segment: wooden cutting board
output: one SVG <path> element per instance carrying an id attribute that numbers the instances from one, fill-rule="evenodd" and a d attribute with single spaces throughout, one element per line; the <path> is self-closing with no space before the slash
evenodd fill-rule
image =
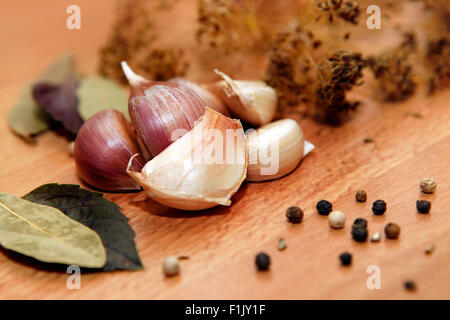
<path id="1" fill-rule="evenodd" d="M 136 241 L 145 269 L 141 271 L 81 274 L 81 290 L 69 290 L 66 286 L 68 274 L 46 270 L 42 265 L 26 261 L 4 250 L 0 250 L 0 298 L 5 299 L 117 299 L 301 299 L 340 298 L 399 299 L 420 298 L 433 299 L 450 298 L 450 107 L 450 91 L 443 91 L 427 99 L 422 87 L 416 94 L 404 103 L 384 104 L 373 99 L 373 93 L 366 89 L 355 93 L 363 102 L 361 109 L 349 123 L 339 127 L 324 126 L 310 119 L 298 119 L 308 140 L 318 146 L 292 174 L 274 182 L 244 184 L 234 197 L 232 206 L 191 213 L 168 209 L 144 198 L 143 193 L 104 195 L 122 207 L 137 235 Z M 51 131 L 39 136 L 37 144 L 28 144 L 10 132 L 5 119 L 10 109 L 18 98 L 22 87 L 62 52 L 73 51 L 82 70 L 88 73 L 95 72 L 98 59 L 98 50 L 108 33 L 114 17 L 112 1 L 76 1 L 82 9 L 82 29 L 70 31 L 65 28 L 66 10 L 71 1 L 13 1 L 0 4 L 1 38 L 3 42 L 0 63 L 0 129 L 1 142 L 0 191 L 20 196 L 45 183 L 80 183 L 75 173 L 73 160 L 67 152 L 67 139 Z M 350 238 L 351 222 L 358 217 L 367 218 L 370 234 L 382 231 L 387 222 L 396 222 L 402 227 L 399 240 L 383 240 L 378 243 L 357 243 Z M 347 222 L 342 230 L 333 230 L 328 227 L 327 218 L 316 214 L 315 203 L 323 198 L 332 201 L 334 208 L 346 212 Z M 161 271 L 162 259 L 169 255 L 187 255 L 190 259 L 181 261 L 181 274 L 175 278 L 165 279 Z M 299 205 L 305 212 L 304 221 L 297 226 L 286 222 L 285 209 L 293 205 Z M 262 273 L 255 270 L 254 258 L 259 251 L 266 251 L 272 258 L 271 271 Z M 419 181 L 426 176 L 436 177 L 438 184 L 437 191 L 429 196 L 418 190 Z M 381 289 L 367 289 L 368 266 L 379 266 Z M 383 198 L 389 206 L 385 216 L 374 216 L 371 212 L 371 202 Z M 431 214 L 426 215 L 417 214 L 415 206 L 416 199 L 432 200 Z M 353 266 L 341 267 L 338 256 L 343 250 L 353 253 Z M 354 194 L 358 188 L 368 191 L 368 202 L 355 203 Z M 414 280 L 418 286 L 416 292 L 407 292 L 403 287 L 404 280 Z M 276 250 L 279 237 L 285 238 L 289 246 L 283 251 Z M 433 243 L 437 249 L 429 256 L 423 252 Z M 408 116 L 409 112 L 421 113 L 422 118 Z M 364 143 L 363 138 L 372 137 L 375 143 Z"/>

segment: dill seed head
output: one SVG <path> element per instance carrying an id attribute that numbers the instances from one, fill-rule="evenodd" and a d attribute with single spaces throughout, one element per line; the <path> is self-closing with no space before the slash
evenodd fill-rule
<path id="1" fill-rule="evenodd" d="M 289 207 L 286 212 L 286 216 L 289 221 L 290 222 L 294 224 L 300 223 L 302 221 L 303 217 L 303 212 L 299 207 L 293 206 L 291 207 Z"/>
<path id="2" fill-rule="evenodd" d="M 358 242 L 364 242 L 366 241 L 368 236 L 368 232 L 367 228 L 359 226 L 355 226 L 357 227 L 352 227 L 352 229 L 351 233 L 354 240 Z"/>
<path id="3" fill-rule="evenodd" d="M 346 251 L 339 256 L 341 263 L 343 266 L 347 266 L 351 264 L 352 260 L 352 255 Z"/>
<path id="4" fill-rule="evenodd" d="M 321 200 L 316 204 L 316 208 L 319 214 L 322 215 L 328 215 L 332 210 L 332 203 L 326 200 Z"/>
<path id="5" fill-rule="evenodd" d="M 385 201 L 381 200 L 377 200 L 373 203 L 372 210 L 375 215 L 382 215 L 385 213 L 386 209 L 386 205 Z"/>
<path id="6" fill-rule="evenodd" d="M 422 179 L 420 183 L 420 188 L 422 192 L 427 193 L 433 193 L 435 190 L 437 185 L 435 179 L 431 177 L 427 177 L 427 178 Z"/>
<path id="7" fill-rule="evenodd" d="M 355 198 L 357 202 L 365 202 L 367 199 L 367 195 L 366 191 L 362 190 L 358 190 L 355 195 Z"/>
<path id="8" fill-rule="evenodd" d="M 399 237 L 400 233 L 400 228 L 397 224 L 393 223 L 388 223 L 385 228 L 385 233 L 387 238 L 390 239 L 396 239 Z"/>
<path id="9" fill-rule="evenodd" d="M 426 200 L 417 200 L 416 203 L 416 207 L 419 213 L 425 214 L 429 213 L 429 211 L 431 207 L 431 202 Z"/>
<path id="10" fill-rule="evenodd" d="M 261 271 L 265 271 L 269 269 L 270 265 L 270 259 L 269 255 L 263 252 L 260 252 L 256 257 L 255 262 L 258 270 Z"/>

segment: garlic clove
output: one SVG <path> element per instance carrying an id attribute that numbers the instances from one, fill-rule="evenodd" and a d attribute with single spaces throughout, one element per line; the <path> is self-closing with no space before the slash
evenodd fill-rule
<path id="1" fill-rule="evenodd" d="M 207 107 L 204 115 L 194 128 L 183 136 L 146 164 L 141 172 L 136 172 L 130 168 L 128 172 L 137 182 L 143 186 L 150 198 L 166 206 L 184 210 L 201 210 L 220 205 L 231 205 L 230 198 L 238 189 L 245 178 L 247 170 L 247 163 L 245 145 L 245 138 L 242 126 L 239 120 L 233 120 Z"/>
<path id="2" fill-rule="evenodd" d="M 196 93 L 202 98 L 205 103 L 205 105 L 214 110 L 221 113 L 226 116 L 229 116 L 229 112 L 225 105 L 222 102 L 222 101 L 206 88 L 188 80 L 180 77 L 176 77 L 167 81 L 169 82 L 177 84 L 181 86 L 186 86 Z"/>
<path id="3" fill-rule="evenodd" d="M 247 174 L 247 180 L 257 182 L 271 180 L 279 178 L 289 173 L 295 169 L 305 154 L 305 143 L 303 133 L 301 128 L 296 121 L 289 119 L 283 119 L 271 123 L 261 127 L 247 134 L 248 169 Z"/>
<path id="4" fill-rule="evenodd" d="M 123 114 L 116 110 L 110 109 L 99 112 L 90 118 L 84 123 L 77 136 L 74 147 L 74 154 L 76 169 L 80 177 L 88 184 L 96 188 L 107 191 L 116 191 L 139 190 L 140 186 L 126 172 L 128 162 L 131 156 L 139 152 L 130 126 Z M 132 170 L 140 170 L 145 163 L 140 156 L 135 158 L 131 165 Z"/>
<path id="5" fill-rule="evenodd" d="M 215 70 L 216 74 L 222 77 L 223 80 L 218 82 L 216 85 L 220 96 L 229 109 L 241 119 L 253 125 L 261 126 L 268 123 L 274 118 L 277 107 L 277 96 L 275 90 L 262 81 L 250 81 L 234 80 L 222 72 Z"/>
<path id="6" fill-rule="evenodd" d="M 184 128 L 186 132 L 192 129 L 195 122 L 202 116 L 206 104 L 199 95 L 186 86 L 181 86 L 174 83 L 164 82 L 149 81 L 134 73 L 128 65 L 123 60 L 122 67 L 131 87 L 131 92 L 129 100 L 129 110 L 130 116 L 135 127 L 139 143 L 145 150 L 146 159 L 156 156 L 172 143 L 175 139 L 174 131 Z"/>

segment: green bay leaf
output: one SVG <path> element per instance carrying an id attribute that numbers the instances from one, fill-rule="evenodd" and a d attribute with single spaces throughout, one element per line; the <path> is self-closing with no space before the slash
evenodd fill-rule
<path id="1" fill-rule="evenodd" d="M 126 90 L 113 81 L 103 77 L 97 76 L 91 76 L 83 79 L 78 89 L 78 95 L 79 105 L 78 110 L 81 118 L 85 121 L 98 112 L 107 109 L 115 109 L 122 112 L 129 121 L 128 106 L 128 94 Z"/>
<path id="2" fill-rule="evenodd" d="M 34 136 L 47 130 L 52 120 L 51 116 L 46 113 L 33 99 L 32 90 L 34 83 L 41 82 L 48 82 L 57 85 L 61 84 L 70 73 L 75 73 L 75 68 L 74 59 L 72 54 L 65 54 L 56 60 L 34 81 L 25 87 L 19 99 L 8 115 L 8 122 L 9 126 L 13 132 L 27 140 L 31 140 Z"/>
<path id="3" fill-rule="evenodd" d="M 106 251 L 98 234 L 82 224 L 69 218 L 57 209 L 49 206 L 34 203 L 6 193 L 0 193 L 0 244 L 5 248 L 34 258 L 43 262 L 56 263 L 92 268 L 102 268 L 106 262 Z"/>
<path id="4" fill-rule="evenodd" d="M 107 261 L 102 270 L 105 271 L 120 270 L 137 270 L 143 268 L 134 240 L 135 234 L 133 230 L 128 223 L 128 218 L 120 212 L 121 208 L 114 203 L 106 199 L 99 193 L 90 191 L 82 188 L 78 185 L 64 184 L 56 184 L 54 183 L 41 186 L 27 194 L 23 198 L 30 201 L 54 207 L 60 210 L 70 218 L 83 224 L 97 232 L 101 238 L 106 249 L 107 255 Z"/>

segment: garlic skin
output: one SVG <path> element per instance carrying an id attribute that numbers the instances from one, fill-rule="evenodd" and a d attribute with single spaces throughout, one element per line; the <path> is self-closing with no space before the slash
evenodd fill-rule
<path id="1" fill-rule="evenodd" d="M 129 113 L 136 130 L 137 138 L 146 159 L 156 156 L 166 148 L 173 142 L 173 131 L 180 129 L 184 129 L 188 131 L 194 127 L 194 123 L 202 116 L 206 104 L 199 95 L 186 86 L 181 86 L 175 83 L 150 81 L 134 73 L 127 64 L 126 62 L 122 61 L 122 67 L 131 87 L 131 91 L 129 101 Z"/>
<path id="2" fill-rule="evenodd" d="M 224 79 L 216 84 L 217 93 L 231 111 L 241 119 L 253 125 L 258 126 L 269 123 L 274 118 L 277 107 L 277 96 L 275 90 L 262 81 L 250 81 L 234 80 L 224 73 L 219 71 L 216 68 L 215 72 Z"/>
<path id="3" fill-rule="evenodd" d="M 233 120 L 207 107 L 204 116 L 195 127 L 146 164 L 140 173 L 130 169 L 127 170 L 130 175 L 143 186 L 150 198 L 166 206 L 184 210 L 203 210 L 219 205 L 231 205 L 230 198 L 238 189 L 246 177 L 247 167 L 247 162 L 245 146 L 245 138 L 242 126 L 239 120 Z M 227 138 L 227 134 L 234 134 L 234 139 Z M 222 156 L 215 158 L 220 152 Z"/>
<path id="4" fill-rule="evenodd" d="M 106 191 L 116 191 L 139 190 L 140 186 L 126 172 L 128 162 L 131 156 L 139 152 L 130 126 L 123 114 L 119 111 L 110 109 L 99 112 L 87 120 L 80 129 L 74 144 L 74 154 L 76 169 L 80 177 L 88 184 L 98 189 Z M 145 163 L 142 158 L 138 155 L 129 167 L 135 170 L 140 170 Z"/>
<path id="5" fill-rule="evenodd" d="M 302 159 L 305 152 L 305 144 L 303 132 L 301 128 L 295 120 L 289 119 L 283 119 L 271 123 L 261 127 L 247 134 L 248 169 L 247 174 L 247 180 L 257 182 L 277 179 L 288 174 L 295 169 Z"/>
<path id="6" fill-rule="evenodd" d="M 177 84 L 181 86 L 186 86 L 199 95 L 204 101 L 206 106 L 226 116 L 230 115 L 228 110 L 221 100 L 206 88 L 188 80 L 180 77 L 169 79 L 168 82 Z"/>

